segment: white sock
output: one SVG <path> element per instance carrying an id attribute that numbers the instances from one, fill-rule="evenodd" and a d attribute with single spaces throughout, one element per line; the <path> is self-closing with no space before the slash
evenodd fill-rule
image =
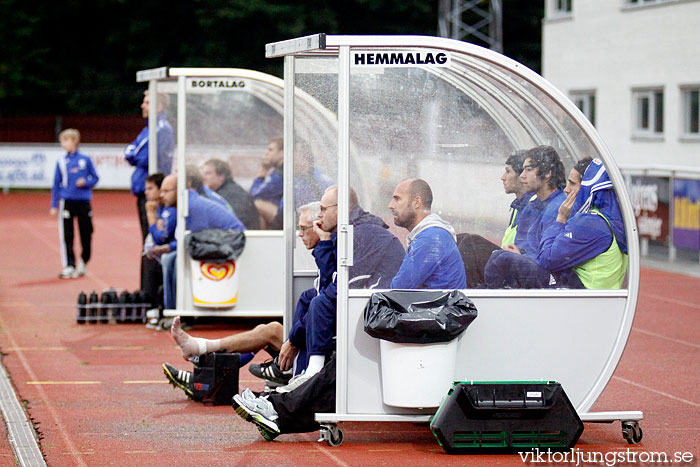
<path id="1" fill-rule="evenodd" d="M 321 371 L 325 363 L 325 355 L 312 355 L 309 357 L 309 361 L 305 371 L 305 375 L 311 376 L 316 374 Z"/>

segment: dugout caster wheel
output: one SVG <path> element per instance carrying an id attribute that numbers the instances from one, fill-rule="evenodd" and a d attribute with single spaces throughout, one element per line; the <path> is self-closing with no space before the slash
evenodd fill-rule
<path id="1" fill-rule="evenodd" d="M 622 421 L 622 435 L 624 439 L 626 439 L 629 444 L 636 444 L 640 443 L 643 437 L 643 433 L 642 429 L 637 421 Z"/>
<path id="2" fill-rule="evenodd" d="M 85 305 L 87 304 L 87 297 L 85 293 L 81 292 L 78 297 L 77 304 L 77 311 L 78 311 L 76 319 L 77 324 L 85 324 L 86 320 L 85 318 L 86 316 L 87 310 Z"/>
<path id="3" fill-rule="evenodd" d="M 330 446 L 335 447 L 341 445 L 344 439 L 343 431 L 334 424 L 321 424 L 321 436 L 318 442 L 326 442 Z"/>

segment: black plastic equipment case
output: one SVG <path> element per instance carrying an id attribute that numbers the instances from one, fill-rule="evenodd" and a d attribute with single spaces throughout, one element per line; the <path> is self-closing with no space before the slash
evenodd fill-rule
<path id="1" fill-rule="evenodd" d="M 194 364 L 193 379 L 193 400 L 200 401 L 206 405 L 230 405 L 233 395 L 238 394 L 239 384 L 240 353 L 214 352 L 201 355 Z"/>
<path id="2" fill-rule="evenodd" d="M 525 451 L 535 449 L 557 451 L 565 451 L 574 446 L 583 431 L 583 424 L 560 384 L 555 382 L 455 382 L 433 418 L 430 426 L 439 443 L 448 453 L 509 452 Z"/>

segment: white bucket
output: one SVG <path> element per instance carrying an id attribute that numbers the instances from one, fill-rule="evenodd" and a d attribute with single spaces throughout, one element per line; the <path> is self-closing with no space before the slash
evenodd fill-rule
<path id="1" fill-rule="evenodd" d="M 380 345 L 383 403 L 397 407 L 417 408 L 438 407 L 454 381 L 454 377 L 457 353 L 457 338 L 445 343 L 427 344 L 399 344 L 380 339 Z"/>
<path id="2" fill-rule="evenodd" d="M 239 282 L 240 275 L 238 266 L 235 261 L 230 261 L 223 263 L 215 263 L 195 260 L 191 259 L 191 266 L 192 289 L 193 299 L 193 304 L 198 307 L 232 307 L 236 305 L 238 296 Z"/>

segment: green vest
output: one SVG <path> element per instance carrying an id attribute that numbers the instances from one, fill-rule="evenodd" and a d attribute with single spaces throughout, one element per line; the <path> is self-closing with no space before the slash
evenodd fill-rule
<path id="1" fill-rule="evenodd" d="M 511 213 L 511 217 L 509 225 L 505 231 L 503 239 L 501 244 L 501 248 L 505 248 L 506 246 L 514 243 L 517 232 L 517 225 L 515 225 L 515 221 L 517 217 L 518 210 L 514 208 Z M 530 201 L 534 200 L 538 196 L 535 194 L 528 200 Z"/>
<path id="2" fill-rule="evenodd" d="M 511 220 L 510 224 L 505 231 L 503 239 L 501 244 L 501 248 L 505 248 L 508 245 L 513 244 L 517 233 L 517 225 L 515 225 L 515 220 L 518 213 L 518 209 L 513 209 L 511 216 Z"/>
<path id="3" fill-rule="evenodd" d="M 610 246 L 606 251 L 574 268 L 576 273 L 583 284 L 588 289 L 620 289 L 622 285 L 626 272 L 628 263 L 628 256 L 621 251 L 611 229 L 613 239 Z M 610 228 L 609 222 L 597 209 L 592 208 L 590 212 L 603 218 Z"/>

